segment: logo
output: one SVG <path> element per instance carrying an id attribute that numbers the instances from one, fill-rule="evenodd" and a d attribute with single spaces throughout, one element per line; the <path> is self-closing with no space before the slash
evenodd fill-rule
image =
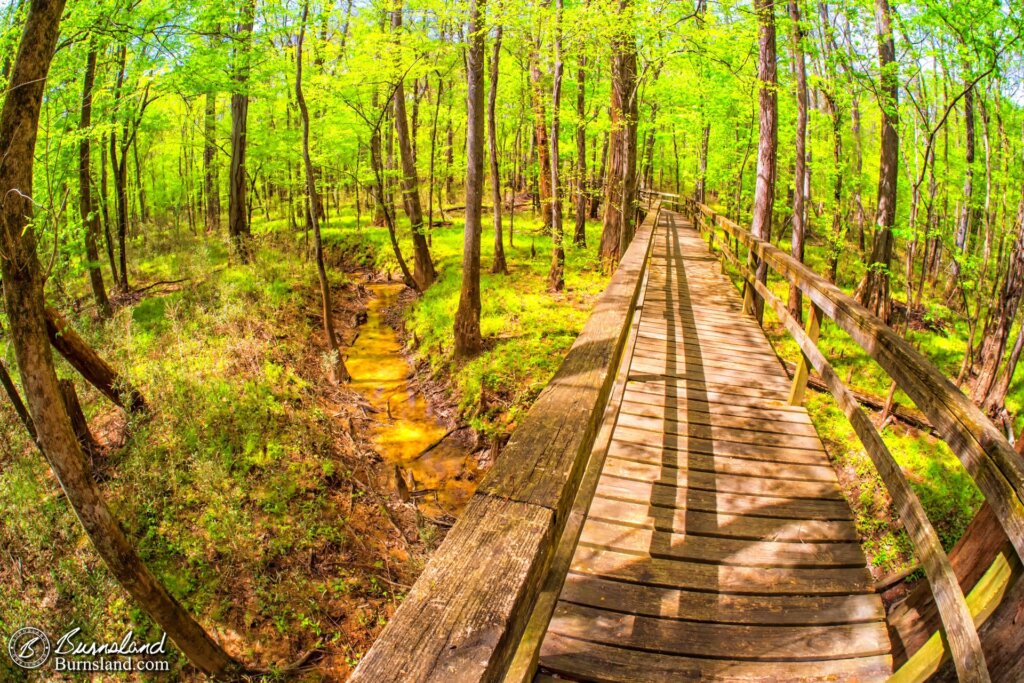
<path id="1" fill-rule="evenodd" d="M 44 632 L 34 627 L 24 627 L 12 634 L 8 641 L 8 653 L 14 663 L 21 668 L 29 670 L 37 669 L 47 662 L 51 653 L 51 645 L 48 638 Z"/>

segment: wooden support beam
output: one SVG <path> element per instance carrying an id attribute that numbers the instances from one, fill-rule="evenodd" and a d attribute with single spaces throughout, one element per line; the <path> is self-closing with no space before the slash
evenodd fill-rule
<path id="1" fill-rule="evenodd" d="M 806 355 L 802 353 L 793 376 L 789 401 L 789 405 L 802 405 L 804 396 L 808 381 L 811 364 Z M 822 313 L 820 308 L 812 303 L 810 307 L 810 314 L 806 322 L 805 334 L 812 344 L 816 345 L 819 337 Z"/>

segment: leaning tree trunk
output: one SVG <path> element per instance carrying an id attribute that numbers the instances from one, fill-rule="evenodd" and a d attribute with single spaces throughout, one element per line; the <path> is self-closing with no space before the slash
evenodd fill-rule
<path id="1" fill-rule="evenodd" d="M 110 510 L 88 468 L 84 455 L 66 412 L 47 337 L 42 271 L 37 255 L 35 230 L 31 227 L 33 159 L 39 117 L 47 73 L 53 56 L 64 0 L 32 0 L 17 56 L 10 72 L 8 93 L 0 113 L 0 193 L 5 199 L 0 210 L 2 257 L 3 296 L 17 363 L 39 445 L 89 538 L 113 575 L 160 628 L 164 630 L 198 669 L 215 678 L 240 678 L 241 668 L 202 628 L 145 566 Z"/>
<path id="2" fill-rule="evenodd" d="M 806 66 L 803 48 L 804 33 L 800 23 L 801 19 L 798 0 L 788 0 L 788 9 L 792 27 L 792 48 L 797 85 L 797 122 L 795 148 L 795 160 L 791 252 L 793 257 L 803 262 L 806 226 L 805 193 L 805 179 L 807 175 L 806 158 L 806 140 L 808 117 L 808 98 Z M 799 322 L 802 318 L 802 302 L 801 291 L 795 283 L 791 283 L 788 304 L 789 313 Z"/>
<path id="3" fill-rule="evenodd" d="M 561 38 L 561 18 L 564 0 L 556 0 L 554 27 L 554 55 L 552 95 L 552 117 L 550 142 L 551 148 L 551 186 L 552 192 L 551 213 L 552 259 L 548 277 L 548 290 L 552 292 L 562 291 L 564 287 L 565 254 L 563 242 L 564 236 L 560 179 L 560 164 L 559 141 L 561 91 L 563 70 Z"/>
<path id="4" fill-rule="evenodd" d="M 231 98 L 231 156 L 229 176 L 229 186 L 228 233 L 233 247 L 243 263 L 249 262 L 252 257 L 251 232 L 248 213 L 246 159 L 247 146 L 249 60 L 253 27 L 254 0 L 249 0 L 243 5 L 241 22 L 235 27 L 239 42 L 234 57 L 234 70 L 235 90 Z"/>
<path id="5" fill-rule="evenodd" d="M 466 198 L 462 279 L 459 304 L 454 321 L 454 350 L 456 358 L 467 358 L 479 352 L 482 347 L 480 324 L 481 306 L 480 283 L 480 251 L 482 228 L 482 198 L 484 187 L 484 70 L 485 48 L 484 25 L 484 0 L 470 0 L 469 10 L 470 22 L 468 33 L 469 48 L 467 52 L 467 153 Z"/>
<path id="6" fill-rule="evenodd" d="M 91 146 L 90 136 L 93 88 L 95 78 L 97 55 L 95 48 L 91 46 L 87 56 L 79 129 L 82 137 L 79 147 L 79 203 L 80 213 L 85 229 L 85 248 L 88 261 L 88 269 L 93 296 L 100 316 L 107 319 L 112 312 L 103 279 L 98 248 L 98 239 L 101 226 L 99 212 L 94 205 L 90 166 Z"/>
<path id="7" fill-rule="evenodd" d="M 404 84 L 400 79 L 396 86 L 394 96 L 394 117 L 395 129 L 398 139 L 402 170 L 401 184 L 403 195 L 403 204 L 411 223 L 414 254 L 414 277 L 421 292 L 425 291 L 436 280 L 436 273 L 430 254 L 424 229 L 415 158 L 413 152 L 413 140 L 410 135 L 405 105 Z M 393 31 L 396 35 L 402 26 L 402 10 L 400 2 L 391 13 Z"/>
<path id="8" fill-rule="evenodd" d="M 330 288 L 325 267 L 320 227 L 320 218 L 316 210 L 307 213 L 312 225 L 314 238 L 315 256 L 321 293 L 323 323 L 329 351 L 331 355 L 331 380 L 336 383 L 349 381 L 351 377 L 342 359 L 334 327 Z M 303 94 L 302 81 L 303 44 L 310 3 L 306 0 L 303 5 L 303 9 L 296 49 L 296 99 L 302 121 L 302 151 L 305 170 L 307 193 L 310 198 L 317 198 L 316 175 L 309 152 L 309 134 L 310 122 L 308 108 Z"/>
<path id="9" fill-rule="evenodd" d="M 866 272 L 857 289 L 857 299 L 870 310 L 888 323 L 891 312 L 890 283 L 890 267 L 893 251 L 893 230 L 896 209 L 899 153 L 898 122 L 898 73 L 895 58 L 895 47 L 891 24 L 891 14 L 888 0 L 875 0 L 875 14 L 881 77 L 879 93 L 882 115 L 879 176 L 875 234 Z"/>
<path id="10" fill-rule="evenodd" d="M 494 254 L 491 272 L 497 274 L 509 274 L 503 244 L 501 186 L 498 158 L 496 126 L 496 107 L 499 72 L 499 61 L 503 30 L 500 24 L 496 30 L 495 39 L 492 48 L 490 67 L 490 86 L 487 104 L 487 124 L 489 147 L 490 177 L 491 176 L 494 229 Z M 515 211 L 514 196 L 510 211 Z"/>
<path id="11" fill-rule="evenodd" d="M 774 201 L 774 192 L 776 176 L 776 150 L 778 115 L 777 90 L 777 61 L 774 4 L 767 0 L 754 0 L 759 27 L 758 79 L 759 83 L 759 136 L 756 179 L 752 220 L 752 231 L 755 236 L 766 241 L 770 241 Z M 763 299 L 751 289 L 753 307 L 752 312 L 758 323 L 762 322 L 764 305 Z M 763 284 L 767 281 L 767 264 L 755 258 L 756 279 Z"/>

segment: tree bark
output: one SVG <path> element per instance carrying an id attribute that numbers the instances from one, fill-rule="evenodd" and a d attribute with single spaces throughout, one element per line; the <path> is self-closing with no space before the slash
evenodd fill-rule
<path id="1" fill-rule="evenodd" d="M 206 230 L 211 233 L 219 231 L 220 225 L 219 165 L 217 161 L 216 132 L 216 93 L 210 92 L 205 95 L 204 140 L 203 158 L 204 166 L 204 183 Z"/>
<path id="2" fill-rule="evenodd" d="M 489 146 L 489 157 L 492 194 L 494 229 L 494 254 L 491 272 L 497 274 L 509 274 L 503 246 L 501 184 L 498 158 L 496 126 L 496 108 L 499 73 L 499 61 L 503 30 L 500 24 L 496 30 L 495 38 L 492 49 L 489 74 L 490 78 L 490 86 L 487 104 L 487 123 Z M 514 212 L 514 201 L 510 210 Z"/>
<path id="3" fill-rule="evenodd" d="M 122 138 L 121 151 L 119 155 L 116 128 L 111 129 L 110 140 L 111 165 L 114 173 L 114 188 L 117 219 L 118 266 L 119 288 L 122 292 L 127 292 L 129 288 L 127 269 L 126 241 L 128 224 L 127 171 L 126 145 Z M 115 116 L 120 104 L 126 69 L 127 49 L 122 45 L 119 50 L 119 62 L 114 93 L 114 106 Z M 127 123 L 122 125 L 122 137 L 127 137 Z"/>
<path id="4" fill-rule="evenodd" d="M 550 151 L 547 130 L 546 115 L 543 101 L 542 76 L 539 63 L 539 46 L 534 38 L 529 61 L 531 92 L 531 100 L 534 114 L 535 148 L 538 165 L 538 173 L 537 180 L 539 207 L 545 231 L 551 229 L 551 202 L 552 190 L 550 186 L 551 178 L 551 161 L 548 156 Z"/>
<path id="5" fill-rule="evenodd" d="M 607 269 L 617 264 L 630 237 L 630 216 L 627 211 L 633 206 L 633 195 L 635 183 L 636 132 L 635 109 L 636 69 L 636 47 L 634 35 L 623 29 L 616 34 L 612 42 L 610 126 L 602 234 L 599 253 Z M 630 0 L 620 0 L 618 7 L 620 15 L 624 13 L 630 4 Z"/>
<path id="6" fill-rule="evenodd" d="M 406 113 L 404 83 L 400 80 L 396 86 L 394 97 L 394 113 L 395 131 L 397 135 L 402 168 L 402 180 L 403 204 L 411 224 L 414 255 L 414 277 L 421 292 L 425 291 L 437 278 L 424 231 L 423 217 L 419 193 L 418 178 L 412 140 L 410 135 Z M 402 24 L 402 8 L 400 2 L 391 12 L 392 32 L 397 36 Z"/>
<path id="7" fill-rule="evenodd" d="M 878 193 L 875 234 L 866 273 L 857 290 L 857 299 L 876 315 L 888 323 L 891 317 L 890 272 L 894 238 L 892 231 L 895 221 L 899 157 L 898 118 L 898 65 L 895 59 L 895 47 L 891 24 L 891 14 L 888 0 L 875 0 L 875 15 L 881 76 L 879 92 L 882 117 Z"/>
<path id="8" fill-rule="evenodd" d="M 251 231 L 248 212 L 246 160 L 249 93 L 249 62 L 254 21 L 255 0 L 247 0 L 242 6 L 242 17 L 236 28 L 238 47 L 235 51 L 233 65 L 235 88 L 231 98 L 231 153 L 229 187 L 228 234 L 233 247 L 242 263 L 248 263 L 252 258 Z"/>
<path id="9" fill-rule="evenodd" d="M 317 211 L 310 211 L 309 215 L 313 229 L 315 256 L 321 293 L 323 323 L 329 351 L 332 357 L 330 379 L 334 383 L 348 382 L 351 377 L 341 356 L 333 321 L 333 313 L 329 280 L 326 273 L 320 227 L 320 218 Z M 302 82 L 303 45 L 309 10 L 309 1 L 305 0 L 296 48 L 296 99 L 302 121 L 302 151 L 305 170 L 307 191 L 310 198 L 317 198 L 316 175 L 309 152 L 309 138 L 310 118 L 303 91 Z"/>
<path id="10" fill-rule="evenodd" d="M 754 5 L 759 27 L 758 77 L 759 83 L 759 137 L 752 224 L 753 235 L 770 242 L 774 202 L 774 192 L 776 177 L 776 149 L 778 118 L 777 83 L 777 61 L 774 4 L 768 0 L 756 0 Z M 763 321 L 764 300 L 755 292 L 751 291 L 753 306 L 752 312 L 759 324 Z M 755 258 L 754 262 L 757 280 L 765 284 L 767 276 L 767 265 Z"/>
<path id="11" fill-rule="evenodd" d="M 563 71 L 562 52 L 561 19 L 563 7 L 563 0 L 556 0 L 555 5 L 554 32 L 554 62 L 552 84 L 552 117 L 550 143 L 551 147 L 551 189 L 552 193 L 551 210 L 552 257 L 548 278 L 548 291 L 557 292 L 564 290 L 564 278 L 565 256 L 563 241 L 564 237 L 560 180 L 560 155 L 559 151 L 561 92 Z"/>
<path id="12" fill-rule="evenodd" d="M 469 8 L 470 22 L 467 34 L 469 44 L 467 52 L 467 159 L 465 220 L 460 299 L 454 322 L 454 351 L 456 358 L 463 359 L 478 353 L 482 347 L 480 324 L 481 306 L 480 283 L 480 248 L 482 228 L 482 198 L 484 187 L 484 72 L 485 50 L 484 23 L 484 0 L 470 0 Z"/>
<path id="13" fill-rule="evenodd" d="M 216 678 L 240 678 L 241 667 L 214 641 L 144 565 L 108 507 L 86 465 L 85 458 L 66 411 L 47 338 L 42 273 L 37 254 L 35 230 L 31 228 L 33 158 L 45 82 L 57 38 L 64 0 L 32 0 L 15 62 L 10 75 L 8 93 L 0 113 L 0 194 L 5 198 L 0 213 L 3 247 L 1 264 L 5 309 L 10 325 L 10 335 L 39 444 L 79 520 L 111 572 L 148 615 L 165 631 L 198 669 Z"/>
<path id="14" fill-rule="evenodd" d="M 974 109 L 974 88 L 968 80 L 964 94 L 965 173 L 964 171 L 962 204 L 955 235 L 956 252 L 951 259 L 951 269 L 944 293 L 947 303 L 957 308 L 961 305 L 960 301 L 962 260 L 967 254 L 967 243 L 971 228 L 973 213 L 973 169 L 976 153 L 976 131 Z"/>
<path id="15" fill-rule="evenodd" d="M 79 130 L 82 136 L 79 148 L 79 205 L 80 213 L 85 229 L 85 247 L 91 287 L 99 315 L 103 318 L 108 318 L 112 312 L 103 279 L 98 248 L 98 237 L 100 230 L 100 218 L 98 209 L 94 205 L 90 166 L 91 162 L 91 143 L 90 136 L 93 90 L 95 78 L 97 55 L 95 48 L 91 46 L 87 56 L 83 87 L 83 92 Z"/>
<path id="16" fill-rule="evenodd" d="M 125 378 L 116 371 L 90 347 L 55 309 L 45 308 L 46 330 L 50 341 L 55 349 L 88 381 L 115 404 L 129 412 L 140 413 L 149 409 L 142 394 Z"/>
<path id="17" fill-rule="evenodd" d="M 808 117 L 808 99 L 807 76 L 803 44 L 804 32 L 800 24 L 801 18 L 798 0 L 788 0 L 788 10 L 792 26 L 792 49 L 797 86 L 797 121 L 795 147 L 795 157 L 791 252 L 793 257 L 803 262 L 806 229 L 805 184 L 807 177 L 807 157 L 806 144 Z M 802 300 L 801 291 L 796 284 L 791 282 L 788 303 L 789 313 L 798 321 L 802 321 Z"/>
<path id="18" fill-rule="evenodd" d="M 588 213 L 589 191 L 587 175 L 586 151 L 586 115 L 585 96 L 587 56 L 581 54 L 578 59 L 578 66 L 576 76 L 577 95 L 576 100 L 576 113 L 577 117 L 576 136 L 576 173 L 577 177 L 575 219 L 575 225 L 573 241 L 577 247 L 586 247 L 586 222 Z"/>

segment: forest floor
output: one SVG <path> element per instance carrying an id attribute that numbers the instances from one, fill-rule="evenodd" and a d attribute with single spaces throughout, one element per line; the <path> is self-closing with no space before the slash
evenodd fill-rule
<path id="1" fill-rule="evenodd" d="M 154 411 L 146 420 L 128 420 L 91 388 L 75 382 L 93 430 L 105 447 L 92 464 L 112 508 L 152 569 L 219 640 L 248 665 L 279 668 L 315 647 L 323 652 L 312 664 L 309 680 L 344 680 L 388 619 L 446 530 L 396 489 L 395 471 L 377 438 L 388 421 L 357 386 L 334 386 L 324 380 L 324 346 L 315 268 L 301 257 L 302 234 L 256 219 L 257 260 L 246 267 L 233 262 L 219 238 L 153 228 L 131 244 L 134 288 L 167 282 L 122 298 L 114 319 L 101 324 L 93 320 L 81 272 L 70 269 L 50 280 L 59 306 L 100 353 L 142 389 Z M 543 387 L 574 340 L 606 278 L 589 255 L 570 248 L 568 292 L 552 296 L 544 292 L 550 245 L 532 221 L 508 254 L 512 276 L 484 276 L 484 331 L 490 347 L 469 365 L 457 366 L 451 356 L 451 322 L 458 296 L 462 228 L 459 223 L 435 231 L 432 242 L 440 279 L 422 298 L 403 297 L 382 315 L 394 326 L 417 393 L 429 402 L 429 413 L 448 426 L 467 425 L 458 447 L 483 457 L 473 478 L 485 471 L 490 448 L 504 438 Z M 159 634 L 119 588 L 85 538 L 50 471 L 4 401 L 0 413 L 0 547 L 0 624 L 14 628 L 29 623 L 56 634 L 78 625 L 89 637 L 118 640 L 129 627 L 142 637 Z M 325 230 L 338 330 L 346 345 L 358 337 L 362 313 L 370 302 L 369 281 L 385 281 L 395 270 L 384 229 L 352 226 L 348 215 L 332 219 Z M 25 674 L 0 663 L 0 680 L 22 680 Z M 190 679 L 187 665 L 172 648 L 174 672 Z M 484 267 L 490 264 L 490 240 L 485 240 Z M 76 376 L 61 361 L 59 375 Z"/>

